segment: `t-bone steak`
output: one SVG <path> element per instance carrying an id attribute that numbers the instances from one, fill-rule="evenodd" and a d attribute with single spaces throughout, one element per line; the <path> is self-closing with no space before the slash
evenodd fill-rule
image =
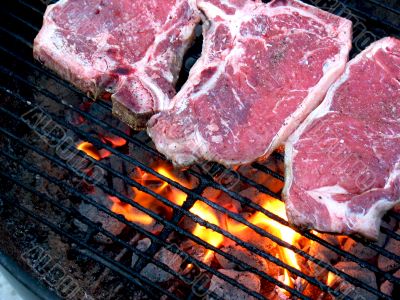
<path id="1" fill-rule="evenodd" d="M 312 228 L 322 231 L 348 234 L 358 233 L 374 240 L 378 237 L 382 215 L 400 201 L 400 40 L 393 38 L 385 38 L 373 44 L 349 63 L 343 76 L 332 86 L 323 102 L 307 119 L 289 139 L 286 145 L 286 183 L 283 194 L 286 202 L 288 219 L 293 224 L 306 228 Z"/>
<path id="2" fill-rule="evenodd" d="M 43 26 L 34 42 L 34 57 L 51 69 L 86 93 L 95 98 L 107 92 L 112 94 L 114 113 L 135 129 L 144 127 L 149 117 L 156 112 L 169 108 L 170 100 L 175 94 L 174 86 L 178 77 L 184 53 L 191 44 L 195 26 L 200 20 L 200 15 L 191 1 L 185 0 L 70 0 L 62 0 L 55 4 L 49 5 L 45 14 Z"/>
<path id="3" fill-rule="evenodd" d="M 243 0 L 198 0 L 197 5 L 207 18 L 204 22 L 204 42 L 202 56 L 191 70 L 188 81 L 173 100 L 174 108 L 156 115 L 149 121 L 148 133 L 152 138 L 158 150 L 163 153 L 177 165 L 189 165 L 200 160 L 216 161 L 228 166 L 251 162 L 262 156 L 267 156 L 284 142 L 289 135 L 322 100 L 331 84 L 341 75 L 344 70 L 351 44 L 351 22 L 298 1 L 273 1 L 268 4 Z"/>

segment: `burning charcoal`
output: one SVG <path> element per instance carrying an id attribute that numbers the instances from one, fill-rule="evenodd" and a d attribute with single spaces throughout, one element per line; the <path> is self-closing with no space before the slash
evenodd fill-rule
<path id="1" fill-rule="evenodd" d="M 394 287 L 393 283 L 387 280 L 385 281 L 381 284 L 380 291 L 385 294 L 391 296 L 393 291 Z"/>
<path id="2" fill-rule="evenodd" d="M 113 217 L 91 205 L 84 202 L 80 204 L 78 209 L 80 213 L 95 223 L 101 223 L 103 228 L 114 235 L 120 234 L 126 225 L 122 223 Z M 105 194 L 103 190 L 95 186 L 91 193 L 91 197 L 96 200 L 97 203 L 107 208 L 111 208 L 111 202 L 107 194 Z M 86 232 L 88 226 L 79 221 L 75 220 L 75 225 L 79 227 L 82 231 Z M 99 238 L 99 241 L 106 243 L 110 242 L 105 236 L 101 235 L 96 235 L 96 238 Z"/>
<path id="3" fill-rule="evenodd" d="M 280 180 L 264 172 L 258 170 L 254 168 L 250 165 L 244 165 L 239 168 L 239 173 L 266 187 L 270 190 L 277 193 L 283 188 L 283 182 Z M 270 159 L 262 163 L 264 166 L 277 173 L 283 175 L 283 162 L 274 159 Z"/>
<path id="4" fill-rule="evenodd" d="M 237 245 L 231 245 L 226 247 L 221 248 L 221 250 L 231 255 L 245 263 L 263 272 L 273 275 L 271 274 L 268 262 L 263 258 L 248 250 Z M 216 257 L 221 266 L 225 269 L 236 269 L 239 267 L 235 263 L 222 256 L 216 253 Z"/>
<path id="5" fill-rule="evenodd" d="M 134 195 L 131 186 L 130 186 L 122 179 L 116 176 L 112 176 L 112 181 L 114 190 L 122 194 L 131 199 L 132 199 Z M 112 169 L 120 174 L 125 174 L 128 172 L 129 168 L 126 161 L 118 159 L 114 158 L 116 157 L 111 157 L 110 160 L 110 164 Z"/>
<path id="6" fill-rule="evenodd" d="M 287 300 L 291 299 L 290 294 L 286 289 L 281 288 L 277 286 L 275 286 L 275 297 L 273 298 L 280 300 Z M 284 276 L 278 276 L 278 280 L 283 282 L 284 280 Z"/>
<path id="7" fill-rule="evenodd" d="M 339 255 L 335 252 L 331 250 L 317 242 L 312 241 L 310 246 L 310 250 L 309 254 L 318 259 L 322 260 L 326 262 L 332 262 L 338 259 Z M 318 236 L 332 245 L 338 248 L 339 244 L 337 237 L 329 234 L 319 234 Z"/>
<path id="8" fill-rule="evenodd" d="M 228 219 L 228 231 L 244 242 L 249 243 L 263 251 L 269 253 L 276 253 L 277 245 L 276 243 L 269 239 L 260 235 L 246 225 L 231 219 Z M 254 214 L 246 213 L 242 213 L 242 217 L 246 219 L 251 221 Z M 234 242 L 228 239 L 224 241 L 224 246 L 234 245 Z"/>
<path id="9" fill-rule="evenodd" d="M 96 223 L 101 223 L 103 228 L 104 229 L 114 235 L 119 235 L 125 227 L 126 225 L 122 223 L 113 217 L 109 215 L 104 212 L 99 210 L 93 206 L 82 202 L 79 206 L 79 210 L 81 214 L 85 216 L 93 222 Z M 79 227 L 83 231 L 87 232 L 87 225 L 75 219 L 75 225 Z M 100 242 L 110 243 L 109 239 L 102 235 L 96 235 Z"/>
<path id="10" fill-rule="evenodd" d="M 202 195 L 207 198 L 210 199 L 215 199 L 219 197 L 222 193 L 221 191 L 216 189 L 210 188 L 209 187 L 205 189 Z"/>
<path id="11" fill-rule="evenodd" d="M 400 263 L 392 260 L 383 255 L 379 255 L 378 260 L 378 266 L 382 271 L 386 271 L 387 272 L 392 271 L 400 267 Z M 390 238 L 387 243 L 385 247 L 386 250 L 396 255 L 400 255 L 400 241 L 397 240 L 393 238 Z M 396 232 L 397 235 L 400 235 L 400 230 L 399 228 Z"/>
<path id="12" fill-rule="evenodd" d="M 213 292 L 215 295 L 221 299 L 238 300 L 251 300 L 256 299 L 238 288 L 233 286 L 222 279 L 214 275 L 211 279 L 211 283 L 210 285 L 209 292 Z M 261 285 L 259 277 L 249 272 L 241 272 L 230 270 L 221 269 L 217 271 L 235 280 L 247 288 L 256 292 L 260 292 Z M 210 295 L 207 299 L 217 299 L 211 295 Z"/>
<path id="13" fill-rule="evenodd" d="M 346 242 L 343 247 L 343 250 L 347 251 L 359 258 L 363 260 L 371 261 L 372 260 L 377 256 L 377 252 L 374 250 L 365 246 L 361 243 L 349 238 Z"/>
<path id="14" fill-rule="evenodd" d="M 182 263 L 182 259 L 179 255 L 172 252 L 164 248 L 157 252 L 154 258 L 160 262 L 164 263 L 166 265 L 171 269 L 177 272 L 179 270 Z M 173 278 L 173 275 L 161 269 L 155 265 L 150 263 L 144 267 L 140 274 L 146 277 L 150 280 L 154 282 L 165 282 Z"/>
<path id="15" fill-rule="evenodd" d="M 207 249 L 191 240 L 187 240 L 181 244 L 181 249 L 191 256 L 204 263 L 209 266 L 210 266 L 213 259 L 214 259 L 215 253 L 211 250 Z"/>
<path id="16" fill-rule="evenodd" d="M 145 238 L 141 240 L 137 243 L 136 249 L 140 250 L 141 252 L 145 252 L 151 245 L 151 241 L 149 238 Z M 139 258 L 135 253 L 132 253 L 132 257 L 131 264 L 132 268 L 135 265 Z"/>
<path id="17" fill-rule="evenodd" d="M 266 196 L 266 195 L 262 193 L 257 189 L 253 187 L 251 187 L 244 190 L 239 193 L 240 195 L 249 199 L 253 202 L 257 204 L 258 204 L 262 203 Z"/>
<path id="18" fill-rule="evenodd" d="M 332 264 L 332 263 L 337 261 L 339 257 L 337 253 L 331 250 L 317 242 L 313 241 L 308 245 L 310 245 L 309 254 L 315 258 L 324 262 Z M 315 263 L 310 260 L 308 263 L 309 266 L 313 275 L 320 279 L 326 276 L 327 272 L 326 268 L 322 267 L 317 263 Z M 339 247 L 339 242 L 337 237 L 333 235 L 327 234 L 317 234 L 320 238 L 328 242 L 335 247 Z"/>
<path id="19" fill-rule="evenodd" d="M 361 267 L 357 264 L 353 262 L 340 262 L 335 265 L 336 268 L 353 277 L 363 282 L 367 285 L 373 288 L 377 289 L 376 277 L 374 273 L 366 269 Z M 356 287 L 344 280 L 340 277 L 330 273 L 332 276 L 332 281 L 330 284 L 331 287 L 337 288 L 343 293 L 351 298 L 364 299 L 373 300 L 377 300 L 378 297 L 363 289 L 359 287 Z"/>
<path id="20" fill-rule="evenodd" d="M 242 209 L 241 203 L 233 199 L 228 195 L 224 193 L 223 193 L 215 200 L 212 201 L 214 202 L 230 211 L 235 213 L 239 213 L 243 210 Z"/>
<path id="21" fill-rule="evenodd" d="M 394 284 L 391 282 L 387 280 L 382 283 L 380 288 L 381 292 L 382 292 L 390 296 L 392 296 L 392 295 L 394 288 Z M 400 270 L 398 270 L 394 273 L 394 277 L 400 278 Z"/>

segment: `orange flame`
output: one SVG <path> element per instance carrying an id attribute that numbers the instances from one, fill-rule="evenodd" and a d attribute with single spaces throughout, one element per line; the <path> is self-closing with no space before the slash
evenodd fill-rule
<path id="1" fill-rule="evenodd" d="M 166 182 L 151 174 L 138 170 L 139 178 L 134 177 L 141 185 L 145 186 L 156 193 L 163 196 L 176 204 L 181 206 L 186 199 L 187 195 L 182 191 L 171 186 Z M 118 198 L 110 197 L 110 198 L 113 203 L 111 210 L 116 213 L 123 215 L 129 221 L 142 225 L 151 225 L 155 223 L 154 219 L 145 213 L 137 209 L 126 203 L 121 202 Z M 170 218 L 172 215 L 172 208 L 159 201 L 149 194 L 134 187 L 131 188 L 135 194 L 133 200 L 142 206 L 160 215 Z M 161 166 L 154 169 L 159 173 L 164 176 L 179 183 L 184 186 L 189 187 L 189 183 L 176 177 L 167 167 Z"/>
<path id="2" fill-rule="evenodd" d="M 100 160 L 108 157 L 111 156 L 111 152 L 105 149 L 101 149 L 99 150 L 92 144 L 88 142 L 82 142 L 77 145 L 77 149 L 86 153 L 86 154 L 94 159 L 99 161 Z"/>
<path id="3" fill-rule="evenodd" d="M 187 195 L 182 191 L 171 186 L 167 183 L 163 181 L 163 185 L 160 187 L 161 191 L 166 188 L 170 186 L 170 192 L 167 196 L 168 199 L 172 201 L 176 204 L 180 206 L 182 206 L 187 197 Z M 164 167 L 160 167 L 156 169 L 158 173 L 174 181 L 178 182 L 182 185 L 186 187 L 190 187 L 188 183 L 182 180 L 180 180 Z"/>
<path id="4" fill-rule="evenodd" d="M 257 212 L 249 218 L 249 222 L 268 231 L 278 237 L 282 240 L 292 245 L 302 237 L 302 236 L 289 227 L 283 225 L 267 216 L 261 212 Z M 277 199 L 267 196 L 266 196 L 261 205 L 264 209 L 273 213 L 283 219 L 287 221 L 285 206 L 285 204 Z M 296 255 L 293 251 L 284 247 L 280 247 L 278 256 L 285 263 L 299 270 L 300 269 L 299 263 L 297 262 Z M 229 222 L 228 227 L 230 231 L 235 234 L 249 229 L 246 225 L 237 223 Z M 293 287 L 293 283 L 288 271 L 284 268 L 284 280 L 287 285 Z"/>
<path id="5" fill-rule="evenodd" d="M 126 203 L 121 202 L 118 198 L 113 196 L 109 196 L 109 198 L 113 203 L 111 210 L 116 213 L 124 216 L 126 220 L 142 225 L 151 225 L 151 224 L 156 221 L 151 217 L 143 212 L 139 211 L 130 205 Z"/>
<path id="6" fill-rule="evenodd" d="M 284 278 L 283 283 L 287 285 L 288 286 L 293 287 L 293 283 L 288 271 L 286 270 L 288 269 L 284 269 Z M 284 292 L 287 292 L 285 289 Z"/>
<path id="7" fill-rule="evenodd" d="M 327 281 L 327 285 L 331 287 L 332 287 L 332 286 L 334 283 L 336 279 L 336 275 L 334 273 L 330 272 L 328 272 Z"/>
<path id="8" fill-rule="evenodd" d="M 270 231 L 284 241 L 292 245 L 302 236 L 289 227 L 285 226 L 261 213 L 262 212 L 258 212 L 251 218 L 250 222 L 255 225 L 263 227 L 267 227 Z M 285 220 L 287 220 L 285 206 L 285 204 L 277 199 L 271 197 L 267 197 L 267 198 L 261 205 L 265 210 L 273 212 L 276 215 Z M 283 247 L 279 249 L 281 249 L 280 257 L 284 262 L 300 271 L 300 267 L 297 261 L 295 253 L 291 250 Z"/>
<path id="9" fill-rule="evenodd" d="M 219 233 L 198 224 L 196 224 L 193 234 L 198 237 L 215 247 L 220 246 L 224 240 L 224 236 Z M 210 223 L 215 225 L 220 226 L 220 222 L 218 218 L 218 214 L 210 207 L 206 204 L 202 202 L 196 202 L 190 210 L 194 214 L 198 216 L 204 220 Z M 213 255 L 213 251 L 208 249 L 204 257 L 204 261 L 208 261 Z"/>

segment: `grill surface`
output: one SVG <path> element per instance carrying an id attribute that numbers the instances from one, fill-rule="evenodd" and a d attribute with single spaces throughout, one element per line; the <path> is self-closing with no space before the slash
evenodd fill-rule
<path id="1" fill-rule="evenodd" d="M 122 151 L 114 148 L 93 135 L 89 128 L 84 129 L 71 125 L 65 116 L 73 112 L 82 116 L 87 122 L 125 139 L 131 145 L 160 160 L 166 159 L 152 148 L 148 139 L 144 138 L 142 133 L 134 132 L 129 134 L 77 106 L 68 98 L 54 91 L 68 89 L 80 102 L 89 100 L 84 95 L 49 71 L 42 68 L 32 57 L 32 41 L 40 27 L 46 5 L 38 0 L 18 0 L 4 5 L 1 12 L 0 73 L 1 116 L 0 141 L 4 146 L 1 150 L 1 159 L 7 167 L 0 170 L 2 198 L 0 204 L 4 201 L 4 211 L 12 214 L 23 213 L 27 218 L 50 229 L 58 236 L 74 245 L 80 253 L 115 273 L 153 299 L 159 299 L 163 294 L 171 299 L 196 298 L 191 290 L 185 295 L 177 295 L 161 285 L 153 282 L 140 274 L 141 270 L 149 261 L 182 281 L 190 279 L 154 259 L 155 252 L 168 244 L 170 251 L 179 255 L 189 263 L 196 265 L 210 274 L 215 275 L 257 299 L 265 299 L 262 295 L 250 290 L 243 285 L 174 246 L 167 238 L 174 232 L 212 250 L 241 267 L 286 290 L 299 299 L 310 299 L 299 291 L 290 287 L 266 273 L 248 265 L 237 258 L 211 245 L 182 228 L 178 223 L 184 216 L 231 239 L 239 245 L 287 270 L 323 291 L 342 299 L 350 299 L 347 295 L 319 280 L 293 268 L 271 254 L 243 241 L 225 230 L 202 219 L 189 211 L 196 201 L 204 202 L 214 209 L 251 228 L 256 232 L 281 246 L 292 250 L 299 256 L 316 263 L 352 284 L 366 290 L 382 299 L 393 299 L 380 291 L 320 260 L 251 223 L 240 215 L 232 212 L 201 195 L 206 188 L 220 190 L 245 206 L 261 212 L 287 227 L 287 222 L 248 199 L 233 191 L 225 184 L 220 183 L 198 166 L 182 171 L 188 176 L 197 178 L 198 184 L 194 189 L 190 189 L 158 173 L 154 169 Z M 40 112 L 61 128 L 92 144 L 96 147 L 106 149 L 119 159 L 157 177 L 187 194 L 187 199 L 182 208 L 118 170 L 81 152 L 76 153 L 127 184 L 147 193 L 173 209 L 173 216 L 169 221 L 105 184 L 88 177 L 85 172 L 48 151 L 45 145 L 40 146 L 30 143 L 26 136 L 34 131 L 56 144 L 60 139 L 56 132 L 50 133 L 26 120 L 23 114 L 33 108 L 39 108 Z M 396 1 L 317 1 L 305 1 L 352 19 L 355 24 L 353 57 L 375 38 L 400 34 L 400 7 Z M 145 252 L 141 252 L 124 239 L 114 235 L 79 212 L 75 207 L 58 200 L 52 195 L 39 190 L 33 185 L 26 183 L 26 175 L 59 187 L 77 201 L 88 203 L 151 240 L 153 245 Z M 100 204 L 89 194 L 83 193 L 78 184 L 51 175 L 38 162 L 46 159 L 54 167 L 66 171 L 78 182 L 82 180 L 99 188 L 144 212 L 163 225 L 162 231 L 156 235 L 129 221 Z M 16 193 L 16 189 L 20 189 L 56 210 L 71 222 L 78 220 L 91 228 L 84 238 L 66 226 L 58 224 L 25 204 Z M 299 232 L 308 239 L 324 246 L 342 257 L 378 274 L 381 280 L 388 280 L 396 285 L 400 285 L 400 279 L 353 255 L 328 242 L 311 232 Z M 95 247 L 92 241 L 94 236 L 100 233 L 122 248 L 134 253 L 140 258 L 132 269 L 103 248 Z M 218 164 L 209 165 L 212 175 L 224 172 L 267 195 L 280 199 L 280 195 L 240 173 L 225 169 Z M 400 257 L 378 245 L 356 237 L 351 237 L 357 242 L 396 262 L 400 262 Z M 181 77 L 185 78 L 190 67 L 199 55 L 202 41 L 198 41 L 186 57 L 185 67 Z M 283 176 L 261 163 L 255 163 L 251 167 L 283 182 Z M 39 95 L 62 109 L 63 114 L 46 107 L 41 107 L 32 95 Z M 99 100 L 92 105 L 104 115 L 111 115 L 111 107 L 109 101 Z M 400 236 L 388 229 L 382 227 L 381 232 L 394 239 L 400 240 Z M 37 160 L 27 160 L 21 148 L 36 153 Z M 387 217 L 400 222 L 400 216 L 391 211 Z M 43 83 L 43 79 L 52 82 L 54 88 L 50 91 Z M 282 153 L 273 153 L 273 159 L 283 160 Z M 71 151 L 75 148 L 74 144 L 67 146 Z"/>

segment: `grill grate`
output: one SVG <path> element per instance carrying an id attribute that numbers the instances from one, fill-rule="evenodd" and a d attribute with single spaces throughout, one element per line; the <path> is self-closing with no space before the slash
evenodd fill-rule
<path id="1" fill-rule="evenodd" d="M 238 214 L 232 212 L 202 195 L 203 191 L 210 187 L 223 192 L 243 205 L 261 212 L 284 226 L 289 226 L 286 221 L 243 196 L 233 191 L 196 167 L 184 171 L 187 175 L 197 178 L 199 182 L 196 188 L 190 189 L 158 173 L 154 169 L 134 158 L 123 153 L 85 131 L 72 125 L 63 118 L 41 106 L 42 113 L 66 130 L 70 131 L 83 140 L 90 142 L 96 147 L 108 150 L 116 157 L 158 178 L 185 193 L 187 198 L 183 206 L 179 206 L 117 170 L 80 152 L 78 155 L 137 189 L 150 195 L 173 210 L 173 218 L 167 220 L 150 210 L 104 184 L 95 182 L 80 170 L 69 165 L 65 161 L 41 148 L 31 144 L 15 132 L 1 125 L 0 132 L 13 145 L 18 145 L 30 150 L 77 178 L 83 179 L 98 187 L 108 194 L 118 198 L 150 216 L 164 226 L 162 231 L 157 235 L 149 232 L 96 202 L 94 198 L 84 194 L 66 181 L 55 178 L 39 167 L 6 149 L 1 150 L 1 157 L 20 166 L 26 171 L 66 190 L 71 195 L 95 207 L 99 210 L 151 239 L 152 245 L 147 252 L 140 251 L 127 242 L 112 234 L 80 213 L 77 209 L 66 206 L 22 181 L 21 174 L 0 171 L 3 180 L 13 186 L 17 186 L 55 207 L 73 219 L 79 220 L 91 228 L 90 233 L 84 240 L 55 224 L 13 199 L 12 195 L 3 199 L 15 210 L 19 210 L 76 245 L 80 252 L 107 268 L 115 272 L 154 298 L 164 295 L 172 299 L 181 299 L 160 285 L 156 284 L 140 274 L 141 269 L 150 262 L 184 282 L 185 277 L 154 258 L 155 253 L 162 247 L 169 244 L 167 238 L 173 231 L 215 252 L 241 267 L 286 290 L 299 299 L 310 299 L 299 291 L 292 288 L 266 273 L 243 262 L 234 256 L 215 247 L 180 227 L 177 222 L 184 216 L 203 226 L 211 229 L 230 239 L 246 249 L 285 269 L 331 295 L 345 299 L 351 299 L 341 292 L 328 286 L 325 282 L 301 272 L 265 251 L 243 241 L 227 231 L 206 221 L 189 211 L 196 201 L 200 201 L 283 247 L 291 250 L 299 256 L 311 261 L 328 270 L 352 284 L 366 290 L 382 299 L 392 299 L 388 295 L 341 271 L 329 264 L 316 258 L 259 227 L 255 226 Z M 76 94 L 76 96 L 88 100 L 85 95 L 34 62 L 31 56 L 32 41 L 39 28 L 45 6 L 39 1 L 18 0 L 0 13 L 5 20 L 0 27 L 2 38 L 0 46 L 1 67 L 0 94 L 26 106 L 37 105 L 32 97 L 21 92 L 27 89 L 35 92 L 62 107 L 67 112 L 74 112 L 82 116 L 89 122 L 127 140 L 127 142 L 162 160 L 166 159 L 151 147 L 139 139 L 138 134 L 129 135 L 108 123 L 77 107 L 43 87 L 28 74 L 39 74 Z M 92 247 L 89 242 L 96 233 L 101 233 L 142 259 L 131 269 L 99 249 Z M 341 249 L 310 232 L 302 232 L 294 229 L 308 239 L 320 244 L 344 258 L 365 268 L 400 286 L 400 279 Z M 371 15 L 350 1 L 340 1 L 356 15 L 365 19 L 365 24 L 373 24 L 368 29 L 379 37 L 390 34 L 399 35 L 400 29 L 390 21 Z M 262 295 L 250 290 L 243 285 L 176 247 L 170 247 L 170 251 L 258 299 L 264 299 Z M 280 194 L 274 192 L 242 174 L 228 170 L 214 163 L 213 168 L 218 171 L 227 173 L 264 194 L 280 199 Z M 5 107 L 0 107 L 1 116 L 15 124 L 23 124 L 39 134 L 46 134 L 42 129 L 33 126 L 20 115 Z M 352 238 L 359 243 L 396 262 L 400 262 L 400 257 L 380 246 L 356 237 Z M 253 168 L 279 180 L 284 181 L 282 176 L 261 163 L 253 163 Z M 372 0 L 366 1 L 392 13 L 400 15 L 400 9 Z M 107 101 L 100 100 L 93 104 L 106 114 L 110 114 L 111 106 Z M 383 226 L 381 232 L 399 241 L 400 236 Z M 333 1 L 315 1 L 315 3 L 324 8 Z M 400 216 L 392 212 L 388 216 L 400 221 Z M 46 135 L 51 140 L 58 141 L 57 135 Z M 274 159 L 282 159 L 282 154 L 274 153 Z"/>

